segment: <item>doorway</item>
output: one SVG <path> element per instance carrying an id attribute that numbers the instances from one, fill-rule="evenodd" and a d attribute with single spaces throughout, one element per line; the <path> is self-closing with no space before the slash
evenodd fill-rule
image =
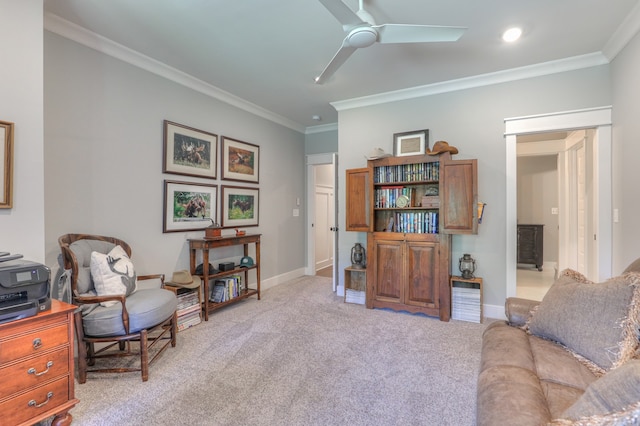
<path id="1" fill-rule="evenodd" d="M 333 284 L 333 291 L 337 291 L 337 263 L 333 260 L 338 258 L 338 246 L 337 215 L 338 203 L 335 196 L 337 192 L 337 154 L 332 153 L 328 154 L 307 155 L 307 262 L 306 275 L 312 275 L 331 276 Z"/>
<path id="2" fill-rule="evenodd" d="M 545 134 L 539 136 L 539 140 L 525 142 L 518 138 L 517 155 L 517 210 L 518 236 L 517 297 L 535 300 L 540 300 L 554 281 L 558 265 L 559 233 L 559 195 L 558 154 L 538 154 L 535 148 L 548 137 L 555 137 Z M 535 263 L 541 259 L 540 265 Z"/>
<path id="3" fill-rule="evenodd" d="M 612 217 L 611 180 L 611 107 L 596 108 L 525 117 L 521 117 L 505 119 L 506 169 L 507 178 L 506 211 L 506 297 L 513 297 L 517 295 L 517 280 L 516 275 L 517 255 L 517 137 L 525 135 L 531 135 L 549 132 L 567 131 L 593 128 L 593 158 L 590 179 L 593 184 L 589 197 L 594 210 L 593 226 L 586 231 L 588 236 L 594 238 L 593 249 L 589 255 L 589 259 L 595 259 L 590 274 L 592 279 L 601 280 L 611 276 L 612 262 Z M 568 225 L 563 227 L 563 219 L 562 211 L 570 211 L 568 206 L 560 208 L 560 228 L 567 232 Z M 568 264 L 561 249 L 559 251 L 559 267 Z M 565 165 L 571 163 L 566 160 L 558 162 Z M 559 176 L 565 175 L 565 170 L 559 170 Z M 561 185 L 567 186 L 567 182 Z"/>
<path id="4" fill-rule="evenodd" d="M 570 268 L 584 274 L 587 278 L 596 279 L 597 271 L 591 266 L 597 264 L 595 239 L 591 238 L 594 234 L 597 207 L 593 201 L 593 158 L 597 155 L 593 129 L 569 131 L 517 136 L 517 212 L 518 234 L 518 262 L 525 260 L 532 254 L 544 256 L 540 268 L 526 262 L 517 264 L 517 297 L 540 300 L 554 281 L 559 271 Z M 540 230 L 543 235 L 539 238 L 540 248 L 528 236 Z"/>
<path id="5" fill-rule="evenodd" d="M 324 276 L 332 276 L 331 272 L 334 259 L 333 254 L 333 230 L 335 227 L 335 220 L 333 216 L 334 207 L 333 170 L 333 166 L 329 164 L 327 165 L 315 165 L 314 169 L 316 177 L 315 194 L 315 224 L 314 228 L 315 248 L 315 268 L 316 274 Z"/>

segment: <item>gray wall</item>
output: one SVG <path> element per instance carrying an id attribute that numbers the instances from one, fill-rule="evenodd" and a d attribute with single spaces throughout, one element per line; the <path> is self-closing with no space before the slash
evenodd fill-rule
<path id="1" fill-rule="evenodd" d="M 506 218 L 506 156 L 504 136 L 504 118 L 609 105 L 611 101 L 609 66 L 599 66 L 586 69 L 517 81 L 365 107 L 339 111 L 339 198 L 344 199 L 344 170 L 366 165 L 363 155 L 376 145 L 391 153 L 393 133 L 430 128 L 430 143 L 444 139 L 461 151 L 455 158 L 478 158 L 479 200 L 488 203 L 477 235 L 453 236 L 452 271 L 456 273 L 458 260 L 464 253 L 471 253 L 478 263 L 477 275 L 484 278 L 484 303 L 498 307 L 503 306 L 506 294 L 505 258 L 506 254 L 506 239 L 504 225 Z M 349 248 L 357 241 L 366 241 L 366 234 L 340 231 L 340 269 L 347 267 Z M 340 211 L 339 228 L 344 229 L 344 211 Z"/>
<path id="2" fill-rule="evenodd" d="M 309 133 L 305 136 L 305 155 L 331 153 L 338 152 L 338 130 L 328 130 L 319 132 Z"/>
<path id="3" fill-rule="evenodd" d="M 613 107 L 612 111 L 613 117 L 613 207 L 619 209 L 620 215 L 619 223 L 613 223 L 613 238 L 614 242 L 613 263 L 613 273 L 619 273 L 632 261 L 640 256 L 640 228 L 637 217 L 640 210 L 640 190 L 638 186 L 640 179 L 640 168 L 638 164 L 640 157 L 640 121 L 638 117 L 640 97 L 640 36 L 637 34 L 618 56 L 613 60 L 611 66 Z"/>
<path id="4" fill-rule="evenodd" d="M 25 259 L 44 262 L 44 229 L 45 223 L 43 161 L 43 26 L 43 9 L 41 0 L 26 1 L 0 0 L 0 9 L 2 16 L 2 25 L 0 25 L 0 40 L 2 40 L 2 59 L 0 67 L 0 120 L 14 123 L 13 188 L 13 209 L 0 209 L 0 251 L 23 254 Z"/>
<path id="5" fill-rule="evenodd" d="M 188 267 L 188 238 L 203 237 L 203 231 L 191 232 L 163 233 L 163 180 L 243 186 L 253 185 L 221 180 L 219 164 L 217 181 L 162 173 L 163 123 L 166 119 L 199 129 L 260 145 L 260 220 L 258 228 L 246 228 L 249 233 L 262 232 L 262 279 L 268 279 L 292 272 L 300 274 L 304 267 L 304 214 L 293 218 L 296 198 L 304 199 L 304 135 L 229 105 L 49 32 L 45 32 L 45 152 L 46 252 L 48 264 L 55 265 L 58 252 L 57 239 L 63 233 L 93 233 L 120 237 L 132 245 L 134 263 L 140 272 L 170 273 Z M 233 249 L 212 254 L 213 259 L 238 255 Z"/>

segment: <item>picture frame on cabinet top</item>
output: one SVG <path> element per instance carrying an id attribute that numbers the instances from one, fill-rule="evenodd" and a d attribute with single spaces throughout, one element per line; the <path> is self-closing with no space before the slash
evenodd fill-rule
<path id="1" fill-rule="evenodd" d="M 424 130 L 420 130 L 398 133 L 394 133 L 394 156 L 406 156 L 422 154 L 426 153 L 428 148 L 429 130 L 425 128 Z"/>

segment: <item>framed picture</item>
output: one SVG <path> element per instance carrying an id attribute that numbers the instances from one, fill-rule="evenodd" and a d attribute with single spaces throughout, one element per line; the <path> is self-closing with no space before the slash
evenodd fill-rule
<path id="1" fill-rule="evenodd" d="M 426 153 L 428 146 L 429 129 L 399 133 L 394 133 L 394 156 L 404 156 L 422 154 Z"/>
<path id="2" fill-rule="evenodd" d="M 222 179 L 258 183 L 259 173 L 259 160 L 260 150 L 259 146 L 228 138 L 223 136 L 222 139 Z"/>
<path id="3" fill-rule="evenodd" d="M 218 136 L 214 134 L 164 120 L 164 127 L 163 172 L 175 174 L 208 178 L 214 179 L 217 178 L 217 149 Z"/>
<path id="4" fill-rule="evenodd" d="M 190 183 L 164 180 L 164 210 L 163 233 L 198 230 L 204 229 L 217 221 L 217 186 L 215 185 Z"/>
<path id="5" fill-rule="evenodd" d="M 14 124 L 10 122 L 0 121 L 0 208 L 7 209 L 12 208 L 12 178 L 13 156 L 13 146 Z"/>
<path id="6" fill-rule="evenodd" d="M 259 189 L 233 186 L 226 186 L 222 185 L 222 215 L 221 226 L 224 228 L 258 226 L 259 222 Z"/>

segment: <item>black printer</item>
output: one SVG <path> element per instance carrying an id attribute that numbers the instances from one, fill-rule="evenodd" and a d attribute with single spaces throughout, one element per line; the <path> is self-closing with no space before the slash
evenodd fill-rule
<path id="1" fill-rule="evenodd" d="M 30 261 L 20 259 L 22 255 L 8 255 L 8 253 L 0 253 L 0 323 L 6 322 L 33 316 L 40 312 L 51 309 L 50 288 L 50 269 L 45 265 Z"/>

